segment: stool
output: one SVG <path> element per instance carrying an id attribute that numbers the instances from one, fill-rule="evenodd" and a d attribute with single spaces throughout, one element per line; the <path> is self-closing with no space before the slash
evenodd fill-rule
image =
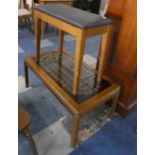
<path id="1" fill-rule="evenodd" d="M 103 19 L 103 18 L 97 15 L 80 10 L 66 5 L 60 4 L 55 4 L 51 5 L 40 5 L 35 7 L 35 25 L 36 35 L 35 35 L 36 43 L 37 63 L 39 64 L 40 55 L 40 51 L 41 29 L 41 21 L 46 22 L 54 26 L 59 29 L 59 47 L 60 55 L 62 54 L 63 48 L 63 31 L 64 31 L 76 37 L 77 38 L 76 43 L 74 70 L 73 91 L 74 95 L 77 95 L 78 91 L 81 67 L 82 64 L 86 38 L 92 36 L 101 34 L 102 36 L 99 61 L 98 63 L 97 80 L 100 81 L 102 76 L 103 70 L 104 57 L 105 53 L 108 36 L 109 25 L 113 23 L 112 20 L 111 20 L 107 18 Z"/>
<path id="2" fill-rule="evenodd" d="M 38 155 L 38 154 L 34 141 L 32 137 L 32 135 L 29 127 L 31 120 L 30 116 L 21 105 L 19 105 L 18 110 L 18 132 L 21 133 L 21 132 L 26 134 L 28 136 L 29 140 L 30 143 L 33 151 L 34 155 Z"/>

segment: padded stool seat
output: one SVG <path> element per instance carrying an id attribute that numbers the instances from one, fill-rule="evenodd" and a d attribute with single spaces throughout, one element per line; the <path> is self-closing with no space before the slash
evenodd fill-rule
<path id="1" fill-rule="evenodd" d="M 91 13 L 75 8 L 72 7 L 64 4 L 49 4 L 47 5 L 39 5 L 35 6 L 35 10 L 36 9 L 47 14 L 49 14 L 48 15 L 61 20 L 72 25 L 80 28 L 83 29 L 91 28 L 100 26 L 112 24 L 113 23 L 112 20 L 111 20 L 107 18 L 102 18 L 101 16 Z"/>

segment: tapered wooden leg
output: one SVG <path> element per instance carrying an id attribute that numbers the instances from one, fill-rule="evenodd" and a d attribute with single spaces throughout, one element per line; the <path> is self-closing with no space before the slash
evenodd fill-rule
<path id="1" fill-rule="evenodd" d="M 28 126 L 25 130 L 25 132 L 27 135 L 28 136 L 31 147 L 34 154 L 34 155 L 38 155 L 38 154 L 35 143 L 32 137 L 31 131 L 30 130 Z"/>
<path id="2" fill-rule="evenodd" d="M 29 81 L 28 72 L 28 68 L 26 64 L 24 62 L 24 66 L 25 78 L 25 86 L 28 87 L 29 87 Z"/>
<path id="3" fill-rule="evenodd" d="M 100 51 L 99 52 L 98 63 L 97 61 L 98 65 L 97 63 L 98 71 L 97 80 L 100 81 L 101 81 L 103 72 L 103 68 L 105 55 L 107 45 L 108 37 L 108 32 L 110 31 L 107 31 L 107 33 L 103 34 L 101 40 Z M 109 30 L 109 27 L 106 28 Z"/>
<path id="4" fill-rule="evenodd" d="M 37 18 L 35 18 L 35 42 L 36 56 L 36 61 L 39 65 L 40 59 L 40 49 L 41 35 L 41 20 Z"/>
<path id="5" fill-rule="evenodd" d="M 113 117 L 116 110 L 116 108 L 118 101 L 119 94 L 120 93 L 116 94 L 115 95 L 113 98 L 111 110 L 109 114 L 109 117 L 112 118 Z"/>
<path id="6" fill-rule="evenodd" d="M 77 143 L 78 139 L 78 133 L 80 121 L 80 116 L 78 115 L 73 115 L 72 129 L 71 133 L 72 131 L 71 136 L 71 147 L 75 147 Z"/>
<path id="7" fill-rule="evenodd" d="M 73 87 L 73 94 L 76 95 L 77 95 L 78 91 L 78 89 L 80 78 L 81 69 L 83 60 L 83 56 L 85 45 L 85 36 L 83 32 L 82 34 L 81 34 L 77 37 L 76 46 L 75 56 L 74 67 L 74 72 Z"/>
<path id="8" fill-rule="evenodd" d="M 60 57 L 62 55 L 63 49 L 63 41 L 64 37 L 63 39 L 64 35 L 64 32 L 63 31 L 59 29 L 59 47 Z"/>

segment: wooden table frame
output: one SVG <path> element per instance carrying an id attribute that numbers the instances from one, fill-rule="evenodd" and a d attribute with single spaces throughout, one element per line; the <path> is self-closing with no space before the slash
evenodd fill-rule
<path id="1" fill-rule="evenodd" d="M 36 57 L 34 54 L 33 56 L 29 56 L 25 57 L 25 73 L 26 87 L 28 87 L 29 86 L 28 69 L 29 68 L 34 72 L 45 85 L 51 92 L 55 94 L 55 95 L 72 115 L 73 119 L 72 125 L 71 142 L 71 146 L 74 147 L 75 147 L 77 142 L 78 132 L 79 127 L 80 119 L 83 115 L 97 107 L 105 103 L 109 100 L 112 100 L 112 105 L 111 110 L 109 114 L 109 117 L 112 117 L 115 111 L 115 110 L 120 92 L 120 86 L 106 77 L 102 75 L 102 78 L 106 79 L 110 84 L 111 82 L 111 86 L 88 99 L 89 100 L 84 101 L 80 104 L 77 103 L 66 91 L 62 89 L 60 85 L 45 72 L 32 58 Z M 67 51 L 63 49 L 63 53 L 65 53 Z M 95 70 L 92 69 L 92 70 L 95 74 Z M 87 65 L 83 63 L 83 65 L 87 66 Z M 59 51 L 59 50 L 60 49 L 56 50 Z M 48 52 L 43 52 L 46 53 Z"/>

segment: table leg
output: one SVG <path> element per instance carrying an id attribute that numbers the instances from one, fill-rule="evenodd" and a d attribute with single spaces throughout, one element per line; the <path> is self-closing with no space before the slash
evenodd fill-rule
<path id="1" fill-rule="evenodd" d="M 112 118 L 113 117 L 115 112 L 118 101 L 119 93 L 115 94 L 115 95 L 112 100 L 113 100 L 112 103 L 111 112 L 110 110 L 109 117 Z"/>
<path id="2" fill-rule="evenodd" d="M 63 31 L 59 29 L 59 48 L 60 56 L 62 56 L 63 49 L 63 45 L 64 33 Z"/>
<path id="3" fill-rule="evenodd" d="M 25 130 L 25 132 L 27 135 L 28 136 L 31 147 L 34 154 L 34 155 L 38 155 L 38 154 L 35 143 L 33 139 L 32 134 L 28 126 Z"/>
<path id="4" fill-rule="evenodd" d="M 78 133 L 80 121 L 80 115 L 73 115 L 72 129 L 71 134 L 71 147 L 75 147 L 77 143 L 78 139 Z"/>
<path id="5" fill-rule="evenodd" d="M 78 91 L 78 89 L 80 78 L 81 69 L 83 60 L 83 56 L 85 45 L 85 36 L 83 32 L 77 37 L 76 46 L 75 56 L 74 67 L 74 72 L 73 87 L 73 94 L 76 95 L 77 95 Z"/>
<path id="6" fill-rule="evenodd" d="M 98 71 L 97 80 L 100 81 L 101 81 L 102 77 L 103 71 L 105 54 L 107 46 L 108 38 L 109 26 L 108 29 L 107 33 L 106 33 L 102 35 L 100 48 L 98 60 L 98 65 L 97 63 L 98 67 Z"/>
<path id="7" fill-rule="evenodd" d="M 28 72 L 28 68 L 26 64 L 27 63 L 24 63 L 24 67 L 25 77 L 25 86 L 28 87 L 29 87 L 29 83 Z"/>
<path id="8" fill-rule="evenodd" d="M 39 18 L 35 18 L 35 41 L 36 55 L 36 61 L 39 65 L 40 59 L 40 49 L 41 35 L 41 20 Z"/>

